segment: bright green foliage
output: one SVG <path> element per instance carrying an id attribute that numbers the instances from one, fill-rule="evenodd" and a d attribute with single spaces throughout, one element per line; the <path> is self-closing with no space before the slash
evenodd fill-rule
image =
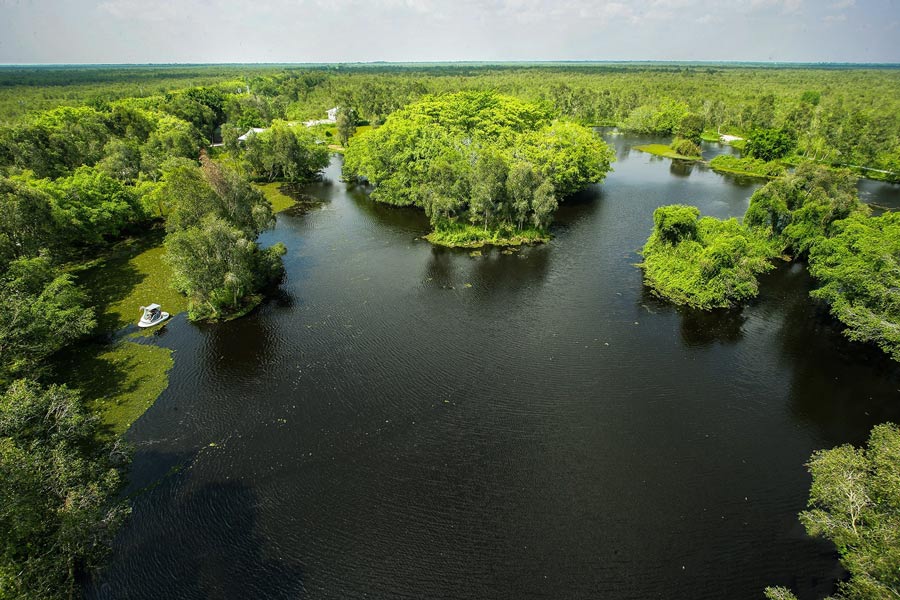
<path id="1" fill-rule="evenodd" d="M 804 162 L 799 165 L 794 173 L 771 182 L 753 194 L 743 221 L 749 226 L 764 228 L 798 254 L 805 254 L 817 239 L 831 235 L 833 223 L 854 213 L 867 213 L 868 209 L 858 201 L 856 179 L 849 171 L 828 169 Z"/>
<path id="2" fill-rule="evenodd" d="M 16 167 L 32 170 L 39 177 L 58 177 L 83 164 L 92 165 L 102 157 L 104 147 L 110 135 L 105 116 L 101 113 L 89 107 L 62 107 L 34 115 L 25 123 L 0 132 L 0 146 L 6 146 L 5 152 L 0 149 L 0 156 L 6 153 Z"/>
<path id="3" fill-rule="evenodd" d="M 18 380 L 0 398 L 0 518 L 0 597 L 12 599 L 58 599 L 75 597 L 78 577 L 102 559 L 117 528 L 129 512 L 126 503 L 114 500 L 122 483 L 120 468 L 126 457 L 111 445 L 97 442 L 98 421 L 85 410 L 76 393 L 63 386 L 41 387 L 33 382 Z"/>
<path id="4" fill-rule="evenodd" d="M 865 450 L 846 445 L 814 453 L 807 466 L 812 476 L 808 510 L 801 513 L 800 519 L 809 534 L 826 538 L 833 542 L 841 556 L 841 563 L 850 574 L 850 579 L 838 584 L 837 598 L 849 600 L 870 600 L 900 597 L 900 427 L 886 422 L 873 428 Z"/>
<path id="5" fill-rule="evenodd" d="M 155 129 L 149 136 L 146 142 L 141 148 L 141 170 L 154 179 L 159 176 L 162 165 L 169 159 L 176 158 L 185 158 L 197 160 L 201 147 L 206 141 L 197 129 L 191 124 L 174 116 L 164 115 L 158 118 Z"/>
<path id="6" fill-rule="evenodd" d="M 355 110 L 345 107 L 340 107 L 336 120 L 336 125 L 338 136 L 338 143 L 342 146 L 346 146 L 350 139 L 356 131 L 357 127 Z"/>
<path id="7" fill-rule="evenodd" d="M 171 232 L 199 226 L 208 214 L 213 214 L 241 230 L 252 239 L 275 222 L 271 207 L 264 195 L 241 176 L 236 170 L 222 166 L 204 156 L 201 167 L 178 165 L 172 170 L 164 173 L 161 185 L 148 195 L 148 204 L 159 206 L 166 216 L 166 229 Z"/>
<path id="8" fill-rule="evenodd" d="M 670 135 L 674 133 L 686 134 L 692 137 L 695 126 L 694 120 L 689 114 L 688 106 L 684 103 L 668 100 L 656 105 L 644 105 L 633 110 L 621 124 L 621 130 L 658 135 Z M 702 132 L 702 124 L 699 131 Z"/>
<path id="9" fill-rule="evenodd" d="M 859 212 L 834 224 L 832 237 L 818 240 L 810 249 L 809 266 L 811 274 L 819 280 L 821 287 L 812 292 L 812 296 L 825 300 L 830 306 L 832 314 L 847 326 L 845 333 L 851 340 L 875 342 L 896 360 L 900 361 L 900 213 L 890 213 L 877 217 L 867 217 Z"/>
<path id="10" fill-rule="evenodd" d="M 760 159 L 748 158 L 740 158 L 736 156 L 728 155 L 718 155 L 710 161 L 710 167 L 715 171 L 753 177 L 771 178 L 779 177 L 785 173 L 785 168 L 777 162 L 767 162 Z"/>
<path id="11" fill-rule="evenodd" d="M 783 587 L 766 587 L 764 593 L 767 600 L 797 600 L 796 596 L 788 589 Z"/>
<path id="12" fill-rule="evenodd" d="M 242 314 L 257 304 L 261 299 L 257 292 L 265 285 L 279 278 L 282 273 L 281 257 L 285 252 L 284 246 L 280 243 L 263 251 L 238 228 L 232 226 L 220 217 L 209 214 L 196 226 L 171 232 L 166 239 L 167 260 L 173 269 L 173 285 L 189 297 L 189 313 L 192 319 L 209 318 L 214 319 L 231 314 Z"/>
<path id="13" fill-rule="evenodd" d="M 243 314 L 261 301 L 259 290 L 282 276 L 281 256 L 286 252 L 281 243 L 263 251 L 254 241 L 259 233 L 275 223 L 271 206 L 263 194 L 232 169 L 224 167 L 204 156 L 200 167 L 179 166 L 175 172 L 166 174 L 161 188 L 171 204 L 167 220 L 166 261 L 172 267 L 174 287 L 188 296 L 190 317 L 194 319 L 209 318 L 213 319 Z"/>
<path id="14" fill-rule="evenodd" d="M 365 180 L 374 186 L 372 199 L 396 205 L 412 205 L 424 208 L 436 230 L 446 229 L 459 222 L 479 223 L 483 231 L 514 226 L 519 229 L 532 226 L 542 229 L 549 225 L 559 199 L 604 178 L 614 157 L 612 151 L 590 130 L 572 123 L 552 122 L 549 110 L 544 105 L 527 103 L 494 93 L 466 92 L 446 96 L 430 97 L 392 114 L 383 126 L 358 135 L 345 154 L 345 175 Z"/>
<path id="15" fill-rule="evenodd" d="M 554 122 L 548 127 L 527 133 L 510 150 L 514 158 L 522 157 L 534 164 L 542 179 L 548 179 L 561 199 L 582 189 L 589 183 L 600 183 L 611 169 L 610 165 L 615 159 L 613 151 L 591 130 L 571 122 Z"/>
<path id="16" fill-rule="evenodd" d="M 4 178 L 0 178 L 0 272 L 5 271 L 10 261 L 17 258 L 35 256 L 44 248 L 53 243 L 54 230 L 51 209 L 51 198 L 41 190 Z"/>
<path id="17" fill-rule="evenodd" d="M 684 240 L 696 240 L 698 236 L 698 221 L 700 214 L 699 209 L 693 206 L 681 205 L 671 205 L 655 209 L 654 214 L 654 232 L 661 241 L 670 245 L 676 245 Z"/>
<path id="18" fill-rule="evenodd" d="M 73 246 L 95 245 L 120 235 L 128 227 L 144 220 L 146 216 L 137 195 L 132 188 L 113 178 L 99 168 L 85 166 L 77 168 L 71 175 L 54 180 L 32 181 L 31 185 L 41 188 L 51 196 L 53 201 L 53 214 L 62 244 Z"/>
<path id="19" fill-rule="evenodd" d="M 678 137 L 691 142 L 698 148 L 702 138 L 702 134 L 705 126 L 705 121 L 702 115 L 695 113 L 685 113 L 682 117 L 679 123 L 673 132 Z"/>
<path id="20" fill-rule="evenodd" d="M 187 94 L 181 94 L 174 97 L 162 106 L 163 110 L 176 117 L 186 122 L 191 124 L 208 140 L 212 139 L 213 134 L 216 124 L 216 113 L 211 109 L 205 105 L 193 99 Z"/>
<path id="21" fill-rule="evenodd" d="M 701 149 L 697 142 L 695 142 L 690 139 L 680 138 L 676 138 L 671 145 L 672 150 L 680 155 L 692 157 L 697 157 L 701 156 Z M 699 135 L 697 137 L 699 140 Z"/>
<path id="22" fill-rule="evenodd" d="M 757 129 L 752 132 L 746 141 L 745 150 L 751 158 L 756 158 L 766 161 L 772 161 L 785 157 L 793 150 L 796 145 L 796 141 L 788 130 L 766 129 Z"/>
<path id="23" fill-rule="evenodd" d="M 36 258 L 24 258 L 13 261 L 6 272 L 0 275 L 0 354 L 0 386 L 21 375 L 28 374 L 32 376 L 43 368 L 45 359 L 68 344 L 90 332 L 94 328 L 93 310 L 84 306 L 85 296 L 73 283 L 71 276 L 58 274 L 44 255 Z"/>
<path id="24" fill-rule="evenodd" d="M 735 218 L 723 221 L 709 217 L 699 218 L 699 210 L 693 206 L 673 205 L 658 208 L 654 213 L 654 230 L 642 251 L 645 282 L 655 293 L 675 303 L 706 309 L 731 306 L 756 296 L 758 292 L 758 275 L 775 267 L 770 260 L 778 254 L 776 246 L 763 235 L 741 224 Z"/>
<path id="25" fill-rule="evenodd" d="M 488 245 L 499 246 L 516 246 L 541 243 L 549 241 L 550 237 L 544 230 L 533 228 L 518 229 L 514 226 L 505 226 L 497 227 L 487 230 L 475 225 L 455 221 L 437 229 L 424 237 L 433 244 L 450 247 L 463 248 L 480 248 Z"/>
<path id="26" fill-rule="evenodd" d="M 99 168 L 111 177 L 124 181 L 134 181 L 140 173 L 142 152 L 139 145 L 135 139 L 112 139 L 104 148 L 104 157 L 98 164 Z"/>
<path id="27" fill-rule="evenodd" d="M 306 181 L 312 178 L 329 163 L 329 153 L 327 147 L 317 143 L 315 137 L 305 126 L 290 126 L 282 121 L 275 121 L 270 128 L 258 133 L 251 134 L 244 144 L 244 159 L 254 176 L 271 181 L 278 179 L 294 182 Z"/>

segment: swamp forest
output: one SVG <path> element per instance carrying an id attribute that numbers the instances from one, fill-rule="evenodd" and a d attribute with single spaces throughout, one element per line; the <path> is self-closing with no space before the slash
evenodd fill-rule
<path id="1" fill-rule="evenodd" d="M 0 599 L 115 598 L 742 598 L 870 600 L 900 598 L 900 69 L 893 65 L 620 62 L 0 66 Z M 159 326 L 138 327 L 143 308 L 166 310 Z"/>

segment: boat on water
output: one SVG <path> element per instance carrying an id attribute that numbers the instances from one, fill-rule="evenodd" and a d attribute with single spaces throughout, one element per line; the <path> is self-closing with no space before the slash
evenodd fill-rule
<path id="1" fill-rule="evenodd" d="M 145 307 L 143 306 L 140 307 L 143 312 L 142 317 L 137 325 L 142 328 L 152 327 L 161 323 L 169 318 L 169 313 L 161 311 L 160 305 L 156 304 L 151 304 Z"/>

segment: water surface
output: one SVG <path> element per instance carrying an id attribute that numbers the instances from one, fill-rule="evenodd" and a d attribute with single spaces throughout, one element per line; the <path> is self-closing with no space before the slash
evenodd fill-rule
<path id="1" fill-rule="evenodd" d="M 900 419 L 900 370 L 876 350 L 846 341 L 826 311 L 807 298 L 813 284 L 802 266 L 786 264 L 764 278 L 759 299 L 744 310 L 709 313 L 679 310 L 653 298 L 642 285 L 637 252 L 649 233 L 656 206 L 687 202 L 716 217 L 742 216 L 757 183 L 633 151 L 630 147 L 657 139 L 609 135 L 619 159 L 607 181 L 573 198 L 560 209 L 552 243 L 507 255 L 493 249 L 479 258 L 420 242 L 429 225 L 421 212 L 374 205 L 363 190 L 339 182 L 339 158 L 328 168 L 324 181 L 303 189 L 321 204 L 284 213 L 263 242 L 283 241 L 289 248 L 281 294 L 247 317 L 230 323 L 196 326 L 178 317 L 153 341 L 176 349 L 170 388 L 128 433 L 137 448 L 133 469 L 134 514 L 116 541 L 109 567 L 88 591 L 92 598 L 759 598 L 765 585 L 790 585 L 802 599 L 824 597 L 842 574 L 830 544 L 808 538 L 795 517 L 805 504 L 809 483 L 803 464 L 814 450 L 846 442 L 861 443 L 874 423 Z M 717 145 L 704 145 L 705 156 L 724 150 Z"/>

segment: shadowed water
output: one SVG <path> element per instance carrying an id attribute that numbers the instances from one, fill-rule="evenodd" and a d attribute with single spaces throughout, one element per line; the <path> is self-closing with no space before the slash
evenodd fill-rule
<path id="1" fill-rule="evenodd" d="M 128 433 L 137 447 L 132 476 L 134 514 L 117 539 L 108 569 L 87 590 L 91 598 L 759 598 L 765 585 L 790 585 L 804 599 L 825 596 L 842 573 L 829 544 L 807 538 L 795 515 L 805 506 L 809 483 L 803 464 L 815 449 L 865 439 L 872 424 L 900 419 L 900 370 L 876 350 L 846 341 L 833 321 L 807 297 L 813 284 L 802 266 L 786 264 L 764 278 L 760 298 L 744 310 L 707 313 L 677 309 L 652 297 L 642 285 L 637 252 L 649 233 L 656 206 L 687 202 L 716 217 L 741 216 L 757 183 L 629 150 L 651 139 L 609 135 L 619 160 L 606 182 L 571 199 L 560 209 L 552 243 L 506 255 L 492 249 L 479 258 L 417 240 L 429 227 L 418 211 L 379 206 L 339 181 L 340 161 L 335 158 L 323 181 L 303 189 L 322 204 L 285 213 L 262 241 L 287 244 L 286 277 L 279 295 L 250 316 L 230 323 L 197 326 L 177 317 L 157 341 L 176 350 L 170 388 Z M 707 158 L 722 149 L 704 145 Z"/>

